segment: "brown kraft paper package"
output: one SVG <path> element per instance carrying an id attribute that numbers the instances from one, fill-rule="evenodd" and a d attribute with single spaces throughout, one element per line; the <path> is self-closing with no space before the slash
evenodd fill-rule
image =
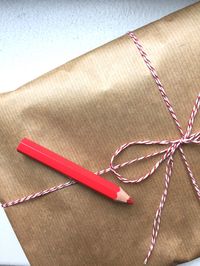
<path id="1" fill-rule="evenodd" d="M 94 172 L 108 167 L 113 152 L 122 144 L 131 141 L 177 139 L 180 135 L 161 97 L 155 82 L 131 38 L 127 34 L 67 63 L 14 91 L 0 95 L 0 179 L 1 183 L 0 194 L 0 202 L 6 202 L 66 182 L 68 178 L 16 151 L 16 147 L 22 138 L 26 137 L 56 152 Z M 111 173 L 102 176 L 116 183 L 135 199 L 135 204 L 131 206 L 114 202 L 79 184 L 70 187 L 22 204 L 10 207 L 5 210 L 31 265 L 112 265 L 117 266 L 142 265 L 150 244 L 153 219 L 163 191 L 166 162 L 164 162 L 154 174 L 147 180 L 138 184 L 123 184 Z M 139 39 L 157 71 L 184 130 L 185 129 L 195 100 L 200 90 L 200 3 L 191 6 L 135 31 Z M 174 156 L 174 166 L 167 200 L 162 215 L 161 226 L 156 245 L 148 265 L 159 266 L 174 265 L 178 263 L 188 261 L 200 256 L 200 220 L 199 203 L 178 150 Z M 137 163 L 119 170 L 126 177 L 132 179 L 144 175 L 159 158 Z M 200 150 L 198 145 L 191 144 L 182 146 L 194 173 L 199 182 L 200 162 Z M 129 159 L 156 151 L 161 148 L 153 144 L 152 148 L 144 146 L 130 148 L 119 156 L 117 163 Z M 198 114 L 194 124 L 193 132 L 200 131 L 200 115 Z"/>

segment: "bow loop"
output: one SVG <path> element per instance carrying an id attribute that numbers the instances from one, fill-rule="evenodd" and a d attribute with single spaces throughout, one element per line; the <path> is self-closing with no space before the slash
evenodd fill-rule
<path id="1" fill-rule="evenodd" d="M 142 141 L 137 141 L 123 144 L 116 150 L 111 158 L 109 170 L 113 172 L 119 180 L 123 181 L 125 183 L 138 183 L 146 179 L 153 174 L 160 165 L 165 159 L 169 157 L 170 153 L 169 154 L 170 148 L 171 146 L 160 151 L 149 154 L 144 156 L 138 157 L 135 158 L 129 161 L 127 161 L 121 164 L 115 165 L 114 164 L 114 159 L 122 152 L 126 149 L 131 146 L 138 145 L 154 145 L 158 144 L 162 145 L 166 145 L 170 143 L 170 141 L 155 141 L 146 140 Z M 161 154 L 163 154 L 163 155 L 155 164 L 151 169 L 151 170 L 144 175 L 131 180 L 124 177 L 116 171 L 118 169 L 136 162 L 142 161 Z"/>

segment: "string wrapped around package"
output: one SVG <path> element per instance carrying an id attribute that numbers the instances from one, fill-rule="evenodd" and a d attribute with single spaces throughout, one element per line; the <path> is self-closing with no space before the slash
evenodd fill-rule
<path id="1" fill-rule="evenodd" d="M 158 168 L 166 160 L 166 168 L 164 178 L 164 188 L 158 208 L 157 208 L 153 222 L 153 228 L 150 246 L 144 262 L 145 265 L 150 257 L 155 246 L 160 227 L 162 211 L 167 198 L 170 180 L 174 164 L 173 157 L 176 151 L 179 151 L 189 176 L 198 200 L 200 200 L 200 189 L 186 157 L 182 146 L 186 144 L 200 144 L 200 132 L 192 133 L 192 130 L 195 118 L 198 112 L 200 105 L 200 93 L 199 93 L 193 106 L 191 114 L 189 118 L 187 127 L 185 131 L 182 128 L 175 112 L 155 69 L 152 65 L 151 61 L 148 59 L 147 55 L 135 34 L 131 30 L 128 34 L 133 41 L 137 48 L 156 83 L 163 100 L 180 134 L 180 138 L 173 140 L 142 140 L 129 142 L 122 145 L 117 149 L 111 158 L 110 164 L 108 168 L 96 172 L 97 175 L 102 175 L 109 172 L 113 172 L 119 180 L 124 183 L 137 184 L 149 178 Z M 163 146 L 167 145 L 167 148 L 165 148 L 160 151 L 156 152 L 130 160 L 120 164 L 114 165 L 114 161 L 117 156 L 126 149 L 135 145 L 161 145 Z M 126 178 L 116 171 L 121 168 L 142 160 L 148 159 L 159 155 L 163 155 L 148 172 L 144 175 L 131 180 Z M 59 190 L 70 186 L 77 183 L 73 180 L 64 183 L 36 193 L 11 201 L 3 203 L 1 207 L 6 208 L 12 206 L 37 198 Z"/>

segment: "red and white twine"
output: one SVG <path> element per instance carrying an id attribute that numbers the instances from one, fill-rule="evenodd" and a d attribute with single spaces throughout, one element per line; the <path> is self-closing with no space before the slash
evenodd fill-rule
<path id="1" fill-rule="evenodd" d="M 154 248 L 158 234 L 160 226 L 161 218 L 162 211 L 167 197 L 170 179 L 172 174 L 173 164 L 173 156 L 177 149 L 179 150 L 189 175 L 198 199 L 200 200 L 200 189 L 190 167 L 183 150 L 182 145 L 191 143 L 200 144 L 200 132 L 195 133 L 191 133 L 195 117 L 199 109 L 200 105 L 200 93 L 199 93 L 192 110 L 185 133 L 182 129 L 175 112 L 167 96 L 164 88 L 158 76 L 156 71 L 152 65 L 138 39 L 133 32 L 129 32 L 128 34 L 135 44 L 139 51 L 143 59 L 150 71 L 157 85 L 159 90 L 168 110 L 174 121 L 180 133 L 181 137 L 177 140 L 173 140 L 151 141 L 153 140 L 135 141 L 126 143 L 121 146 L 116 150 L 111 159 L 109 168 L 101 170 L 94 174 L 101 175 L 112 171 L 119 180 L 125 183 L 139 183 L 147 178 L 153 174 L 160 165 L 160 164 L 166 160 L 166 168 L 164 180 L 164 190 L 161 198 L 160 203 L 156 211 L 155 217 L 153 222 L 153 226 L 151 242 L 147 255 L 143 263 L 146 264 Z M 158 152 L 155 152 L 148 155 L 139 157 L 121 164 L 115 165 L 113 164 L 115 157 L 119 155 L 122 151 L 131 146 L 136 145 L 167 145 L 170 146 Z M 158 160 L 149 172 L 148 171 L 145 175 L 132 180 L 126 178 L 117 172 L 117 168 L 118 169 L 136 162 L 153 157 L 158 155 L 162 155 L 161 159 Z M 68 187 L 76 183 L 74 180 L 70 180 L 70 181 L 36 193 L 34 193 L 28 196 L 8 202 L 2 204 L 2 207 L 5 208 L 25 202 L 39 197 L 56 191 Z"/>

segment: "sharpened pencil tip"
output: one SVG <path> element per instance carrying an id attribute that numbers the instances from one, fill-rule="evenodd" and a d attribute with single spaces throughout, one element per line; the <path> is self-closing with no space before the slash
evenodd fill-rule
<path id="1" fill-rule="evenodd" d="M 132 198 L 129 198 L 127 201 L 128 204 L 132 205 L 134 202 Z"/>

